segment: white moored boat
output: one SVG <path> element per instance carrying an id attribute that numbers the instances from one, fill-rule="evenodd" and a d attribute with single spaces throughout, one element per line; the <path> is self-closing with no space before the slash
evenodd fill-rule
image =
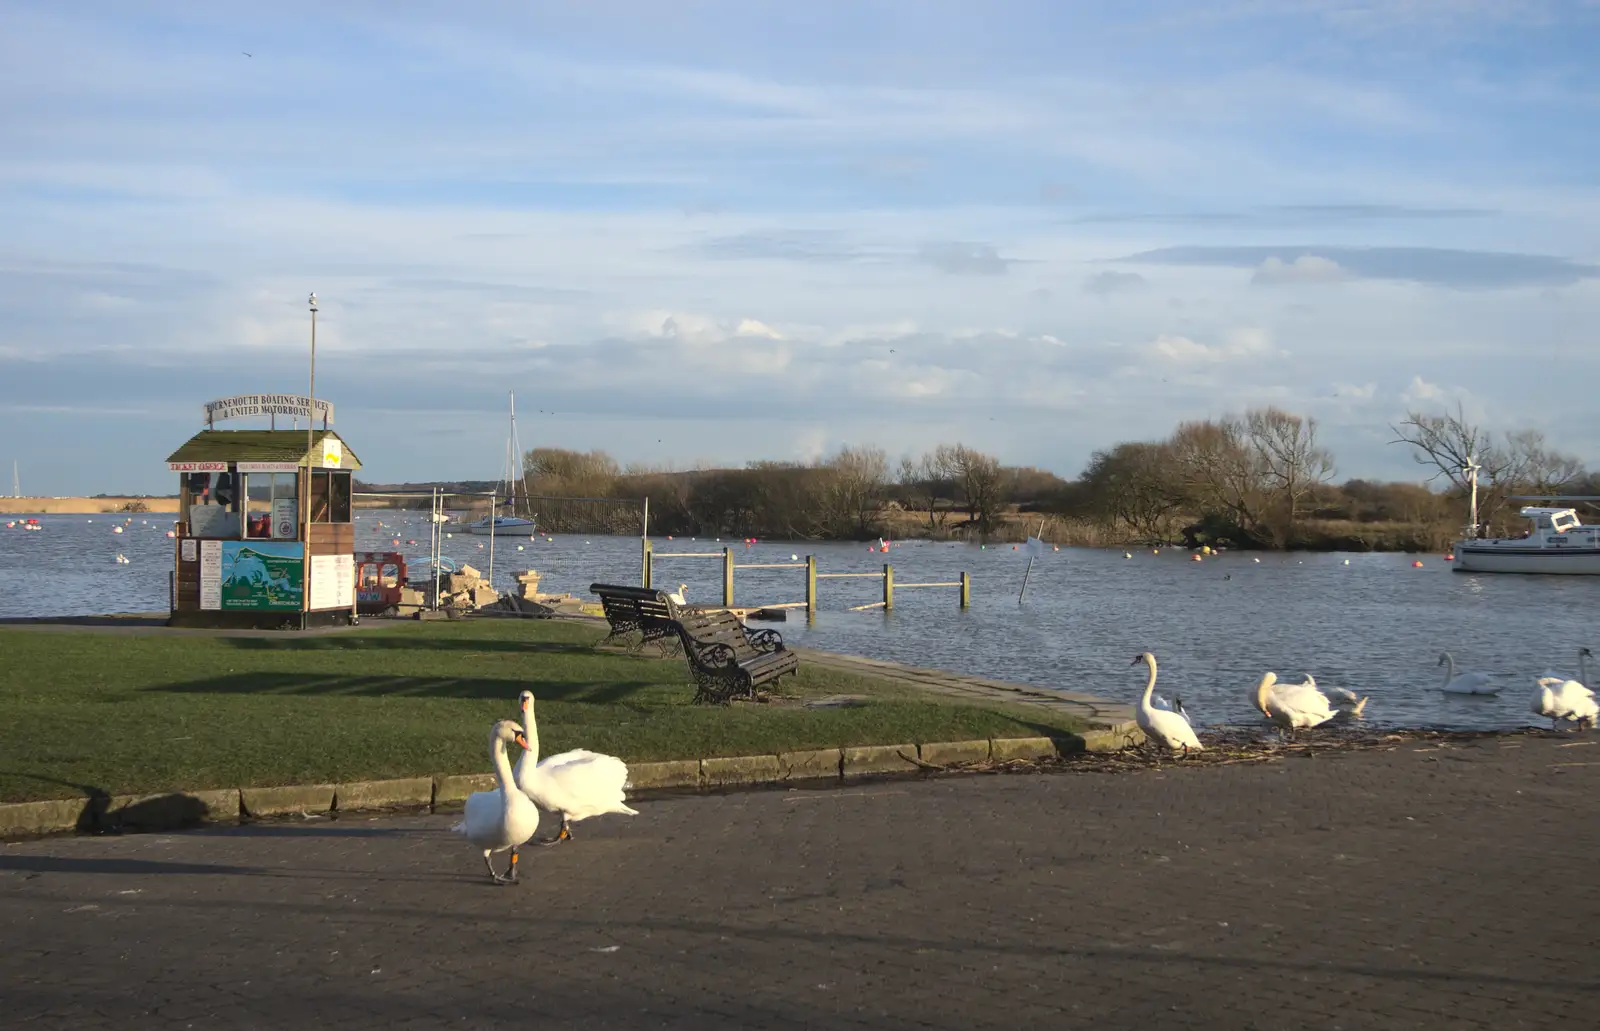
<path id="1" fill-rule="evenodd" d="M 1532 528 L 1525 536 L 1509 538 L 1470 538 L 1454 543 L 1453 570 L 1466 572 L 1503 572 L 1518 573 L 1600 575 L 1600 526 L 1582 524 L 1574 508 L 1530 506 L 1521 509 L 1520 514 L 1533 522 Z"/>
<path id="2" fill-rule="evenodd" d="M 470 533 L 480 535 L 515 535 L 532 536 L 536 529 L 536 521 L 512 516 L 496 516 L 484 518 L 466 525 L 466 530 Z"/>

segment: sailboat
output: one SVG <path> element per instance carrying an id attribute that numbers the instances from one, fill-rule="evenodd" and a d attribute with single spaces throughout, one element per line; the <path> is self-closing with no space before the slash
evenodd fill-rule
<path id="1" fill-rule="evenodd" d="M 519 471 L 522 458 L 516 427 L 514 390 L 510 394 L 510 431 L 507 442 L 503 476 L 506 498 L 498 503 L 508 507 L 509 515 L 492 514 L 465 526 L 468 533 L 480 535 L 522 535 L 533 536 L 537 527 L 535 519 L 523 518 L 516 515 L 517 490 L 524 481 Z M 523 487 L 523 502 L 526 510 L 528 500 Z"/>

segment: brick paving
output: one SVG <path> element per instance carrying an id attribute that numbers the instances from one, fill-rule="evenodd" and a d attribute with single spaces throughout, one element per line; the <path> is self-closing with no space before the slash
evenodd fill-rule
<path id="1" fill-rule="evenodd" d="M 830 788 L 644 799 L 639 817 L 585 822 L 573 844 L 528 853 L 518 888 L 490 886 L 472 849 L 449 832 L 450 816 L 360 816 L 163 835 L 58 839 L 0 846 L 0 1025 L 9 1028 L 865 1028 L 1584 1028 L 1600 1024 L 1596 874 L 1600 835 L 1590 810 L 1600 793 L 1600 745 L 1570 733 L 1291 758 L 1277 763 L 1137 772 L 951 776 Z"/>

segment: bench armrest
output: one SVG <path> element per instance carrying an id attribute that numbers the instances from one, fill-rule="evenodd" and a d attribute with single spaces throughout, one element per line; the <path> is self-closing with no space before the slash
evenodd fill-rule
<path id="1" fill-rule="evenodd" d="M 786 650 L 781 634 L 776 629 L 763 628 L 754 630 L 746 629 L 745 636 L 752 646 L 764 652 L 780 652 Z"/>

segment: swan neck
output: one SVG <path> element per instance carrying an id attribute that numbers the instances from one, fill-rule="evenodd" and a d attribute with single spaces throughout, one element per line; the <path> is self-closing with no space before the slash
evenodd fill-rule
<path id="1" fill-rule="evenodd" d="M 1264 712 L 1268 711 L 1268 699 L 1270 691 L 1271 678 L 1265 674 L 1258 683 L 1256 691 L 1257 708 Z"/>
<path id="2" fill-rule="evenodd" d="M 1454 680 L 1456 675 L 1456 668 L 1452 655 L 1447 652 L 1444 656 L 1446 663 L 1447 669 L 1444 682 L 1448 683 Z"/>
<path id="3" fill-rule="evenodd" d="M 1580 681 L 1584 686 L 1593 689 L 1587 669 L 1587 656 L 1581 648 L 1578 657 L 1578 664 L 1580 677 Z"/>
<path id="4" fill-rule="evenodd" d="M 525 737 L 528 743 L 528 747 L 525 753 L 526 761 L 536 764 L 539 758 L 540 748 L 534 711 L 534 704 L 530 702 L 523 706 L 523 720 Z"/>
<path id="5" fill-rule="evenodd" d="M 1143 706 L 1147 708 L 1151 705 L 1152 694 L 1157 680 L 1157 665 L 1153 655 L 1146 655 L 1145 660 L 1148 670 L 1147 683 L 1143 692 L 1142 701 Z"/>
<path id="6" fill-rule="evenodd" d="M 505 741 L 499 737 L 497 733 L 492 740 L 492 755 L 499 783 L 502 790 L 508 793 L 517 790 L 510 762 L 508 758 Z"/>

